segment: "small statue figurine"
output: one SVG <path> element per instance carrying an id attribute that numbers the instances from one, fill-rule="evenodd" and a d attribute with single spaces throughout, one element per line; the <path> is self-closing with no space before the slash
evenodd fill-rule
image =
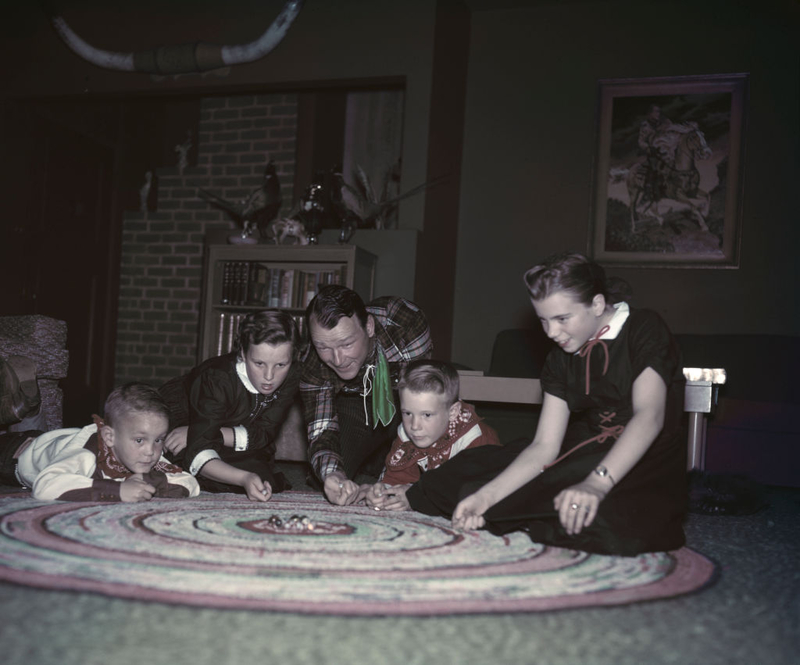
<path id="1" fill-rule="evenodd" d="M 174 149 L 179 156 L 178 165 L 179 174 L 183 175 L 184 171 L 188 165 L 188 154 L 193 144 L 190 133 L 187 131 L 187 139 L 181 144 L 177 144 Z"/>
<path id="2" fill-rule="evenodd" d="M 325 191 L 323 185 L 317 181 L 308 186 L 300 202 L 300 210 L 299 215 L 304 225 L 309 244 L 318 244 L 318 237 L 322 230 L 325 220 L 329 217 L 329 213 L 325 205 Z"/>
<path id="3" fill-rule="evenodd" d="M 294 244 L 304 245 L 308 245 L 310 241 L 303 224 L 300 220 L 291 218 L 279 218 L 270 223 L 271 236 L 276 244 L 283 244 L 286 238 L 295 238 Z"/>

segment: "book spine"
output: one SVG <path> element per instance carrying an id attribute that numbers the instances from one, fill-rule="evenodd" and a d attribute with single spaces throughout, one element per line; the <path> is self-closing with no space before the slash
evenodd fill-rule
<path id="1" fill-rule="evenodd" d="M 269 306 L 274 308 L 275 307 L 280 307 L 281 269 L 275 268 L 270 268 L 270 293 Z"/>
<path id="2" fill-rule="evenodd" d="M 303 289 L 303 298 L 302 307 L 306 308 L 313 298 L 315 294 L 316 273 L 310 272 L 305 272 L 304 277 L 302 291 Z"/>
<path id="3" fill-rule="evenodd" d="M 233 344 L 238 326 L 238 315 L 229 315 L 228 324 L 228 329 L 226 338 L 226 342 L 222 353 L 227 353 L 231 351 L 233 347 Z"/>
<path id="4" fill-rule="evenodd" d="M 289 308 L 291 301 L 291 294 L 293 275 L 293 270 L 283 270 L 281 278 L 281 291 L 279 308 Z"/>
<path id="5" fill-rule="evenodd" d="M 225 305 L 230 304 L 231 288 L 231 266 L 229 261 L 222 262 L 222 273 L 221 304 Z"/>
<path id="6" fill-rule="evenodd" d="M 219 314 L 219 318 L 217 331 L 216 350 L 216 355 L 220 355 L 223 353 L 224 343 L 224 339 L 226 328 L 226 321 L 228 314 L 224 312 Z"/>
<path id="7" fill-rule="evenodd" d="M 248 262 L 240 261 L 238 264 L 238 280 L 237 305 L 245 305 L 247 301 L 248 274 L 249 268 Z"/>
<path id="8" fill-rule="evenodd" d="M 301 288 L 300 281 L 301 283 L 302 273 L 298 270 L 294 270 L 293 273 L 292 292 L 291 307 L 297 310 L 303 306 L 303 302 L 304 294 Z"/>

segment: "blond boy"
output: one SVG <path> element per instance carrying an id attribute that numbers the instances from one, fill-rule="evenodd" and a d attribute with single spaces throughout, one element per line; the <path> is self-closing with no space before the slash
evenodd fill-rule
<path id="1" fill-rule="evenodd" d="M 386 459 L 385 468 L 379 482 L 369 487 L 365 494 L 366 504 L 377 510 L 408 510 L 409 506 L 405 493 L 420 477 L 422 473 L 440 466 L 465 449 L 488 445 L 500 445 L 496 432 L 478 417 L 473 406 L 459 400 L 459 375 L 452 366 L 442 361 L 422 359 L 409 363 L 401 372 L 398 385 L 402 421 L 398 428 L 398 434 Z"/>
<path id="2" fill-rule="evenodd" d="M 45 433 L 34 431 L 9 433 L 0 436 L 0 481 L 32 488 L 34 498 L 48 500 L 142 502 L 157 497 L 179 498 L 199 495 L 199 485 L 192 475 L 169 463 L 161 454 L 169 426 L 169 412 L 166 404 L 155 388 L 141 383 L 129 383 L 112 391 L 105 403 L 105 422 L 96 417 L 95 423 L 82 428 L 61 429 Z"/>

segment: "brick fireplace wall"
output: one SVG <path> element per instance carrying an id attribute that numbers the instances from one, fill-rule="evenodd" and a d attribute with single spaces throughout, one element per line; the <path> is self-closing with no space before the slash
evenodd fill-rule
<path id="1" fill-rule="evenodd" d="M 237 228 L 225 212 L 211 206 L 198 196 L 197 188 L 205 188 L 232 202 L 240 202 L 262 183 L 265 165 L 271 158 L 275 163 L 281 183 L 285 215 L 291 206 L 296 157 L 297 97 L 291 94 L 209 97 L 202 100 L 197 146 L 197 165 L 190 164 L 181 174 L 177 166 L 157 169 L 157 202 L 155 211 L 126 213 L 123 222 L 115 384 L 138 380 L 157 385 L 192 368 L 197 360 L 204 235 L 210 229 L 229 229 L 232 233 Z"/>

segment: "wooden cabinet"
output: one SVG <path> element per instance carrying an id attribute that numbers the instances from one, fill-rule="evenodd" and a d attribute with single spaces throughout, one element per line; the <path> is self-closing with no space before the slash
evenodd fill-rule
<path id="1" fill-rule="evenodd" d="M 307 246 L 207 244 L 205 248 L 200 338 L 198 349 L 198 361 L 228 352 L 231 348 L 238 324 L 247 313 L 270 307 L 277 307 L 292 312 L 302 331 L 305 308 L 320 286 L 329 283 L 339 283 L 355 290 L 367 302 L 373 298 L 376 256 L 354 245 L 311 245 Z"/>

